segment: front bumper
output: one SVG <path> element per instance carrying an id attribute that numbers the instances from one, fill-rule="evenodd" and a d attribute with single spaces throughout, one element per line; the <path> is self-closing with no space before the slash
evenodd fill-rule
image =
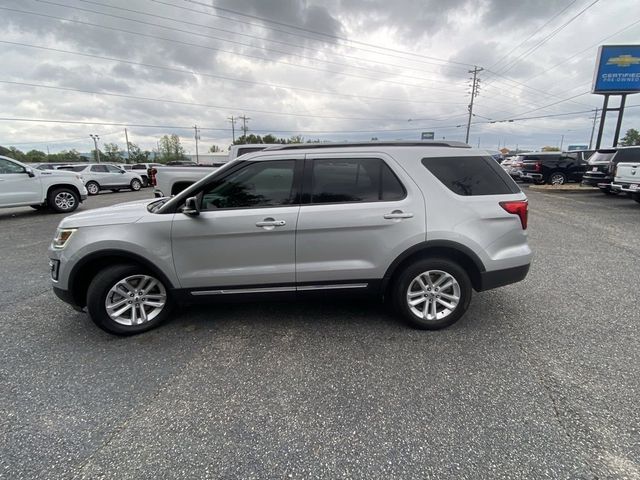
<path id="1" fill-rule="evenodd" d="M 520 176 L 520 178 L 524 180 L 539 181 L 543 179 L 543 175 L 539 173 L 522 172 Z"/>

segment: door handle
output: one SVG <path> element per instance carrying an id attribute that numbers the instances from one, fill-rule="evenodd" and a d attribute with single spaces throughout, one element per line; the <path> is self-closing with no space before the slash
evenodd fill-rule
<path id="1" fill-rule="evenodd" d="M 393 211 L 393 212 L 385 214 L 384 217 L 386 219 L 398 219 L 413 218 L 413 213 L 406 213 L 399 210 L 398 210 Z"/>
<path id="2" fill-rule="evenodd" d="M 282 220 L 277 220 L 270 218 L 266 218 L 262 221 L 256 222 L 256 226 L 264 228 L 265 227 L 277 227 L 284 226 L 286 225 L 286 221 Z"/>

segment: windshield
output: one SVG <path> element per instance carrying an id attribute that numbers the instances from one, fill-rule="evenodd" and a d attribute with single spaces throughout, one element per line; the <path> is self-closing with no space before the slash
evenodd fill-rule
<path id="1" fill-rule="evenodd" d="M 616 151 L 612 150 L 610 151 L 599 151 L 593 154 L 589 159 L 589 164 L 600 163 L 606 163 L 610 162 L 614 155 L 615 155 Z"/>

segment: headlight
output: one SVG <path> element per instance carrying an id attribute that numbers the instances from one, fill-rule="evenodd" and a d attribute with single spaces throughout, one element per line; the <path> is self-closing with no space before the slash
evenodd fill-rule
<path id="1" fill-rule="evenodd" d="M 77 229 L 57 229 L 54 239 L 52 244 L 55 249 L 63 249 L 72 235 Z"/>

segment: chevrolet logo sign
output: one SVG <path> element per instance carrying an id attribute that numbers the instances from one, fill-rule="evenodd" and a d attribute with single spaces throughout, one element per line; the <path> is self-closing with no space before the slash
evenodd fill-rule
<path id="1" fill-rule="evenodd" d="M 616 65 L 620 67 L 628 67 L 632 65 L 640 64 L 640 57 L 635 57 L 631 55 L 626 54 L 624 55 L 618 55 L 620 56 L 610 58 L 607 62 L 607 65 Z"/>

